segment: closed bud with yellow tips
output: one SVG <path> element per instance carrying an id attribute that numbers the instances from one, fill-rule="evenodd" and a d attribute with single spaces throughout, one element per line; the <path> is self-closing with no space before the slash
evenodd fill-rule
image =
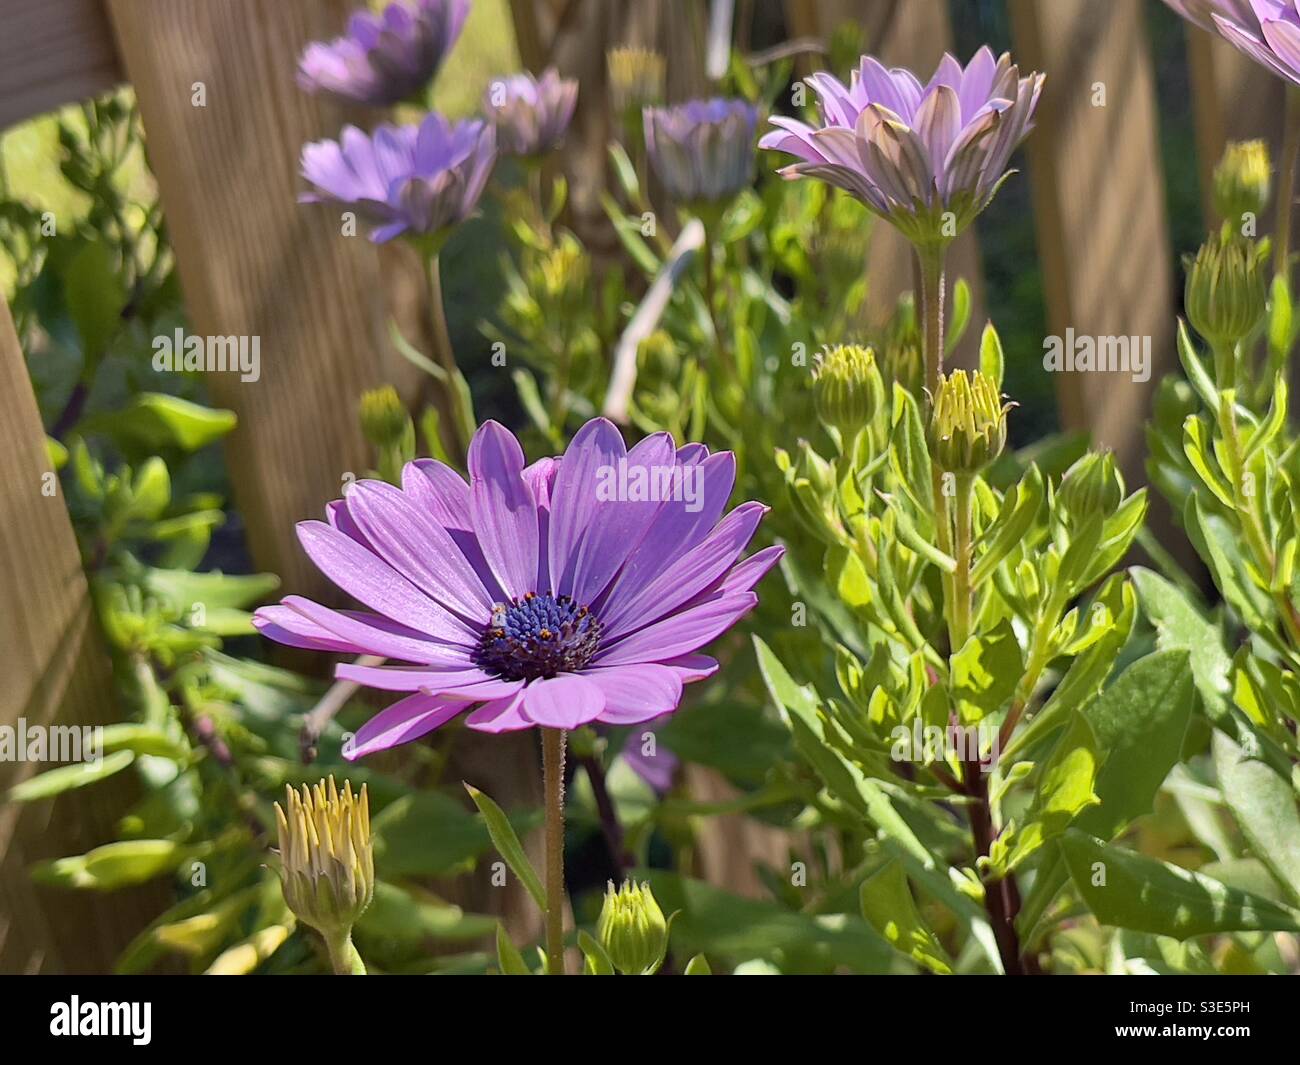
<path id="1" fill-rule="evenodd" d="M 928 442 L 932 458 L 943 471 L 958 474 L 973 474 L 997 458 L 1005 448 L 1007 431 L 1006 414 L 1011 405 L 1004 404 L 994 380 L 978 370 L 968 375 L 964 370 L 956 370 L 948 377 L 941 376 L 928 433 Z"/>

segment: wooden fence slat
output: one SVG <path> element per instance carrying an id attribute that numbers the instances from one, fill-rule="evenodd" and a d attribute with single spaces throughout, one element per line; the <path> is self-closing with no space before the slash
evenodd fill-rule
<path id="1" fill-rule="evenodd" d="M 101 644 L 75 539 L 57 480 L 52 495 L 45 479 L 52 471 L 44 446 L 44 432 L 8 307 L 0 299 L 0 452 L 6 456 L 0 467 L 0 604 L 0 726 L 74 726 L 106 724 L 117 717 L 108 679 L 108 660 Z M 151 888 L 109 895 L 37 887 L 28 871 L 35 861 L 81 853 L 114 838 L 113 826 L 131 792 L 125 777 L 30 805 L 0 804 L 0 973 L 108 971 L 119 950 L 161 909 L 162 892 Z M 0 794 L 49 766 L 0 759 Z"/>
<path id="2" fill-rule="evenodd" d="M 1156 122 L 1154 83 L 1140 0 L 1008 0 L 1019 63 L 1048 73 L 1034 129 L 1026 144 L 1049 333 L 1062 338 L 1071 326 L 1078 336 L 1151 337 L 1151 379 L 1140 384 L 1124 373 L 1059 373 L 1057 387 L 1062 423 L 1066 429 L 1090 430 L 1095 444 L 1112 448 L 1130 485 L 1144 482 L 1144 423 L 1155 383 L 1173 364 L 1174 311 L 1170 248 Z M 1097 92 L 1105 92 L 1104 106 L 1094 106 Z"/>
<path id="3" fill-rule="evenodd" d="M 102 0 L 4 0 L 4 32 L 0 36 L 0 130 L 71 102 L 92 97 L 115 86 L 123 77 Z"/>
<path id="4" fill-rule="evenodd" d="M 299 207 L 298 155 L 304 141 L 337 134 L 341 117 L 295 87 L 296 57 L 306 40 L 338 33 L 351 4 L 345 0 L 306 4 L 276 0 L 168 1 L 114 0 L 108 5 L 126 71 L 135 87 L 193 329 L 199 335 L 260 337 L 261 377 L 255 382 L 241 382 L 236 374 L 217 372 L 206 375 L 213 399 L 240 416 L 228 448 L 234 491 L 256 565 L 279 573 L 289 591 L 332 598 L 328 584 L 300 550 L 293 523 L 321 516 L 324 503 L 339 496 L 345 474 L 362 474 L 369 454 L 356 422 L 359 392 L 388 381 L 411 395 L 416 372 L 393 350 L 385 334 L 385 300 L 378 258 L 363 233 L 344 239 L 338 213 L 323 207 Z M 198 82 L 206 93 L 206 107 L 191 103 Z"/>

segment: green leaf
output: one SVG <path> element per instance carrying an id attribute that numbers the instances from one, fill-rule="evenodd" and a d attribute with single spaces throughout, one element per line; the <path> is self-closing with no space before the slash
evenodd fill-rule
<path id="1" fill-rule="evenodd" d="M 1273 440 L 1285 425 L 1287 413 L 1287 387 L 1285 377 L 1279 374 L 1275 380 L 1272 395 L 1267 413 L 1261 424 L 1251 434 L 1245 447 L 1242 462 L 1243 468 L 1248 467 L 1253 456 Z"/>
<path id="2" fill-rule="evenodd" d="M 96 760 L 61 766 L 36 775 L 10 789 L 6 797 L 11 802 L 30 802 L 48 798 L 95 783 L 114 775 L 129 766 L 136 756 L 131 750 L 120 750 Z"/>
<path id="3" fill-rule="evenodd" d="M 1224 799 L 1250 845 L 1252 851 L 1282 885 L 1293 902 L 1300 903 L 1300 820 L 1295 793 L 1289 781 L 1281 777 L 1267 762 L 1249 755 L 1228 736 L 1216 731 L 1212 744 L 1216 773 Z"/>
<path id="4" fill-rule="evenodd" d="M 708 884 L 665 871 L 639 870 L 633 874 L 637 880 L 649 880 L 656 898 L 664 911 L 681 911 L 673 927 L 674 951 L 683 954 L 705 953 L 738 961 L 758 958 L 779 963 L 782 972 L 790 974 L 827 973 L 841 966 L 859 973 L 886 973 L 902 966 L 892 948 L 863 919 L 846 914 L 816 915 L 786 909 L 774 902 L 740 897 Z"/>
<path id="5" fill-rule="evenodd" d="M 161 393 L 139 393 L 122 409 L 90 416 L 84 419 L 80 427 L 83 432 L 103 432 L 122 445 L 150 452 L 170 447 L 189 452 L 195 451 L 225 436 L 236 426 L 237 416 L 230 410 L 208 408 L 181 398 Z"/>
<path id="6" fill-rule="evenodd" d="M 181 845 L 172 840 L 130 840 L 103 845 L 82 855 L 40 863 L 32 869 L 31 876 L 38 882 L 55 886 L 106 891 L 141 883 L 166 873 L 177 871 L 183 854 Z"/>
<path id="7" fill-rule="evenodd" d="M 493 800 L 478 789 L 466 783 L 465 787 L 484 818 L 491 838 L 499 854 L 519 879 L 540 909 L 545 913 L 547 906 L 545 893 L 540 879 L 527 856 L 514 830 L 505 814 Z"/>
<path id="8" fill-rule="evenodd" d="M 606 952 L 599 942 L 583 930 L 578 930 L 578 945 L 584 956 L 584 975 L 615 976 L 614 967 Z"/>
<path id="9" fill-rule="evenodd" d="M 1003 383 L 1005 358 L 999 336 L 991 321 L 986 323 L 982 333 L 979 354 L 979 367 L 981 372 L 992 379 L 1000 391 Z"/>
<path id="10" fill-rule="evenodd" d="M 1007 492 L 997 518 L 983 536 L 987 546 L 983 548 L 971 572 L 971 588 L 978 588 L 1013 550 L 1024 542 L 1042 507 L 1045 491 L 1043 478 L 1036 465 L 1031 464 L 1017 485 Z"/>
<path id="11" fill-rule="evenodd" d="M 473 868 L 477 859 L 493 844 L 483 819 L 475 816 L 450 796 L 440 792 L 422 791 L 405 795 L 386 805 L 372 819 L 372 829 L 375 839 L 375 865 L 380 874 L 391 878 L 423 876 L 455 876 Z M 530 814 L 522 818 L 517 815 L 512 821 L 517 831 L 524 831 L 536 824 L 538 815 Z M 438 825 L 437 831 L 430 834 L 429 825 Z"/>
<path id="12" fill-rule="evenodd" d="M 970 287 L 964 278 L 958 278 L 953 288 L 952 308 L 947 325 L 947 333 L 945 337 L 945 354 L 950 354 L 961 341 L 970 320 L 972 301 Z"/>
<path id="13" fill-rule="evenodd" d="M 1085 712 L 1106 758 L 1094 786 L 1102 804 L 1082 813 L 1076 827 L 1109 841 L 1121 833 L 1133 819 L 1150 811 L 1157 791 L 1179 758 L 1194 703 L 1188 657 L 1185 651 L 1163 651 L 1148 655 L 1131 664 Z"/>
<path id="14" fill-rule="evenodd" d="M 1228 886 L 1211 878 L 1105 843 L 1077 829 L 1069 829 L 1059 843 L 1075 885 L 1091 911 L 1102 924 L 1181 939 L 1221 932 L 1261 930 L 1300 932 L 1299 914 L 1252 894 Z"/>
<path id="15" fill-rule="evenodd" d="M 952 974 L 952 965 L 934 932 L 927 926 L 916 907 L 903 866 L 898 861 L 890 861 L 863 882 L 860 891 L 860 899 L 863 916 L 896 950 L 934 972 L 943 975 Z"/>
<path id="16" fill-rule="evenodd" d="M 1220 628 L 1204 618 L 1199 611 L 1178 588 L 1155 573 L 1140 567 L 1134 567 L 1131 571 L 1144 611 L 1157 630 L 1157 644 L 1162 649 L 1187 651 L 1195 685 L 1212 719 L 1218 720 L 1226 713 L 1231 661 L 1225 649 Z"/>
<path id="17" fill-rule="evenodd" d="M 817 699 L 809 690 L 799 687 L 764 642 L 755 634 L 754 641 L 761 672 L 769 690 L 794 738 L 797 749 L 818 774 L 831 794 L 905 847 L 908 852 L 925 864 L 932 865 L 934 860 L 893 806 L 886 792 L 874 781 L 867 778 L 857 766 L 848 761 L 825 741 L 822 723 L 817 711 Z"/>
<path id="18" fill-rule="evenodd" d="M 1020 648 L 1010 621 L 1004 618 L 994 629 L 987 633 L 973 635 L 950 660 L 950 687 L 962 722 L 973 725 L 1001 708 L 1012 696 L 1023 672 L 1023 661 Z"/>
<path id="19" fill-rule="evenodd" d="M 69 313 L 81 338 L 85 357 L 88 364 L 103 354 L 114 334 L 121 326 L 121 314 L 126 304 L 126 294 L 111 252 L 105 243 L 97 239 L 84 243 L 68 262 L 62 277 L 65 297 Z"/>
<path id="20" fill-rule="evenodd" d="M 918 510 L 926 513 L 932 504 L 931 464 L 926 444 L 923 423 L 915 398 L 895 382 L 893 397 L 891 463 L 904 489 Z"/>
<path id="21" fill-rule="evenodd" d="M 1190 414 L 1183 425 L 1183 449 L 1185 455 L 1202 482 L 1225 507 L 1235 511 L 1235 504 L 1231 487 L 1213 468 L 1211 454 L 1212 450 L 1209 438 L 1209 432 L 1204 418 Z"/>
<path id="22" fill-rule="evenodd" d="M 532 974 L 520 953 L 511 941 L 503 925 L 498 922 L 495 936 L 498 965 L 503 975 L 519 976 Z"/>
<path id="23" fill-rule="evenodd" d="M 1060 835 L 1081 812 L 1100 801 L 1094 789 L 1101 756 L 1093 730 L 1084 716 L 1077 712 L 1072 715 L 1070 725 L 1061 736 L 1040 776 L 1033 800 L 1025 817 L 1025 823 L 1015 830 L 1003 854 L 998 847 L 991 856 L 994 869 L 1002 876 L 1013 870 L 1050 840 Z"/>
<path id="24" fill-rule="evenodd" d="M 684 975 L 712 975 L 712 971 L 707 960 L 703 954 L 697 954 L 690 959 L 684 971 Z"/>
<path id="25" fill-rule="evenodd" d="M 133 752 L 138 755 L 147 755 L 179 761 L 185 759 L 189 753 L 188 746 L 174 739 L 165 732 L 155 726 L 131 722 L 104 725 L 99 735 L 100 749 L 105 754 L 112 752 Z"/>
<path id="26" fill-rule="evenodd" d="M 1120 574 L 1114 574 L 1102 585 L 1089 609 L 1090 623 L 1105 625 L 1105 634 L 1076 658 L 1045 704 L 1029 722 L 1015 733 L 1002 752 L 1003 760 L 1059 727 L 1071 711 L 1084 709 L 1098 693 L 1113 669 L 1117 656 L 1127 642 L 1132 629 L 1136 611 L 1136 597 L 1132 585 Z"/>
<path id="27" fill-rule="evenodd" d="M 1218 389 L 1196 353 L 1187 330 L 1185 321 L 1179 319 L 1177 333 L 1177 344 L 1179 356 L 1188 380 L 1207 408 L 1211 411 L 1218 411 L 1220 402 Z"/>
<path id="28" fill-rule="evenodd" d="M 216 571 L 195 573 L 186 571 L 150 568 L 145 571 L 144 582 L 147 591 L 165 601 L 182 614 L 188 614 L 194 605 L 200 604 L 208 611 L 220 608 L 244 609 L 262 601 L 279 586 L 279 580 L 274 574 L 229 575 Z"/>

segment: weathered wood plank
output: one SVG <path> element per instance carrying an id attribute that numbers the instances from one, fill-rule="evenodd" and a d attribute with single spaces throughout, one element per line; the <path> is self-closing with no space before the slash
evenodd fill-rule
<path id="1" fill-rule="evenodd" d="M 1173 363 L 1173 279 L 1157 133 L 1154 82 L 1139 0 L 1112 0 L 1102 5 L 1081 0 L 1008 0 L 1019 63 L 1048 73 L 1035 127 L 1026 144 L 1049 333 L 1062 338 L 1070 327 L 1080 336 L 1151 338 L 1150 380 L 1136 383 L 1127 373 L 1060 373 L 1056 385 L 1064 428 L 1091 431 L 1094 442 L 1113 449 L 1130 484 L 1144 482 L 1144 423 L 1155 382 Z"/>
<path id="2" fill-rule="evenodd" d="M 92 726 L 115 720 L 107 656 L 100 642 L 78 550 L 62 494 L 46 455 L 42 425 L 8 308 L 0 299 L 0 451 L 6 458 L 0 466 L 0 604 L 0 726 Z M 0 973 L 107 972 L 118 952 L 160 907 L 154 890 L 104 896 L 37 887 L 28 872 L 36 861 L 80 853 L 114 838 L 113 825 L 129 792 L 125 777 L 31 805 L 0 804 Z M 0 794 L 51 765 L 0 759 Z"/>
<path id="3" fill-rule="evenodd" d="M 4 31 L 0 36 L 0 130 L 68 103 L 98 95 L 124 80 L 102 0 L 6 0 L 3 13 Z"/>
<path id="4" fill-rule="evenodd" d="M 293 523 L 320 516 L 325 502 L 339 495 L 344 476 L 364 470 L 368 453 L 357 424 L 356 407 L 360 391 L 388 381 L 408 395 L 414 387 L 415 371 L 392 349 L 385 332 L 386 307 L 378 257 L 363 235 L 342 237 L 339 216 L 322 207 L 297 207 L 299 151 L 305 141 L 336 134 L 343 116 L 301 92 L 293 82 L 297 55 L 307 40 L 338 33 L 351 4 L 345 0 L 312 3 L 277 0 L 157 0 L 112 0 L 109 8 L 126 71 L 135 87 L 194 331 L 201 335 L 261 337 L 261 376 L 253 383 L 226 372 L 207 375 L 214 401 L 235 410 L 240 421 L 227 446 L 237 504 L 245 520 L 256 565 L 280 574 L 287 589 L 299 594 L 331 596 L 327 584 L 298 547 Z M 206 106 L 194 106 L 194 93 L 201 83 Z"/>

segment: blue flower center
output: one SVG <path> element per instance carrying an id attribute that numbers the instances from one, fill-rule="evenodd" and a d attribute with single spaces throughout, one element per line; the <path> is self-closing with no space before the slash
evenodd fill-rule
<path id="1" fill-rule="evenodd" d="M 602 632 L 602 625 L 586 606 L 579 605 L 570 596 L 528 593 L 523 598 L 496 604 L 473 657 L 475 664 L 486 671 L 507 680 L 529 680 L 552 677 L 559 673 L 576 671 L 586 666 L 596 652 Z"/>

